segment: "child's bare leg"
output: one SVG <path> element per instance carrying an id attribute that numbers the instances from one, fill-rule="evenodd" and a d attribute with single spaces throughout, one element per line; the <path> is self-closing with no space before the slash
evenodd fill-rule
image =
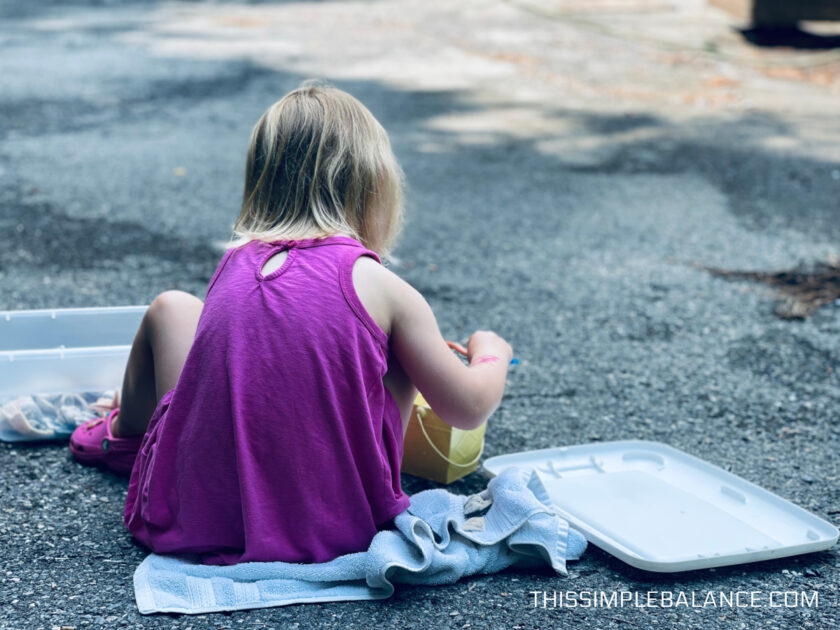
<path id="1" fill-rule="evenodd" d="M 118 437 L 129 437 L 144 434 L 153 413 L 161 397 L 176 385 L 194 338 L 203 303 L 200 299 L 181 291 L 168 291 L 161 294 L 152 302 L 144 316 L 133 343 L 128 360 L 121 393 L 120 410 L 112 425 L 112 433 Z"/>

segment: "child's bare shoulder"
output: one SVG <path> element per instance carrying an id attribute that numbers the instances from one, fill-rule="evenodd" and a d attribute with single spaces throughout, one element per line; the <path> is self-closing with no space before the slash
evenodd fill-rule
<path id="1" fill-rule="evenodd" d="M 373 318 L 389 336 L 394 319 L 404 307 L 408 307 L 419 300 L 425 302 L 421 295 L 409 284 L 395 273 L 369 256 L 360 256 L 355 262 L 352 274 L 354 287 L 360 300 Z"/>

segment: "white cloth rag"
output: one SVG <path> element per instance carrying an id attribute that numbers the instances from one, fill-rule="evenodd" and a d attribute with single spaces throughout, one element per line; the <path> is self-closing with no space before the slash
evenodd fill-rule
<path id="1" fill-rule="evenodd" d="M 393 519 L 396 529 L 378 531 L 367 551 L 347 554 L 323 563 L 252 562 L 225 566 L 202 565 L 183 557 L 150 554 L 134 573 L 135 598 L 140 613 L 171 612 L 193 614 L 271 607 L 300 603 L 384 599 L 393 595 L 395 583 L 435 585 L 452 584 L 464 576 L 494 573 L 510 567 L 534 567 L 549 564 L 556 572 L 566 576 L 566 561 L 578 559 L 586 548 L 586 539 L 555 511 L 536 471 L 510 467 L 491 480 L 484 492 L 468 497 L 439 489 L 425 490 L 410 497 L 410 507 Z"/>
<path id="2" fill-rule="evenodd" d="M 119 406 L 119 393 L 117 389 L 103 392 L 69 392 L 65 393 L 24 395 L 4 402 L 0 408 L 0 441 L 13 442 L 55 440 L 67 440 L 78 426 L 95 417 L 105 415 L 115 407 Z"/>

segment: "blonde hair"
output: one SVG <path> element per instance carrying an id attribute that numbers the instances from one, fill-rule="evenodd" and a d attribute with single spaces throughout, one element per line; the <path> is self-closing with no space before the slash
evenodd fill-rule
<path id="1" fill-rule="evenodd" d="M 274 104 L 264 113 L 252 131 L 247 154 L 244 193 L 241 211 L 233 227 L 233 237 L 227 247 L 237 247 L 253 240 L 271 241 L 326 237 L 338 233 L 348 234 L 382 256 L 388 254 L 402 226 L 403 216 L 403 174 L 392 151 L 386 132 L 370 112 L 354 97 L 335 87 L 319 82 L 307 81 Z"/>

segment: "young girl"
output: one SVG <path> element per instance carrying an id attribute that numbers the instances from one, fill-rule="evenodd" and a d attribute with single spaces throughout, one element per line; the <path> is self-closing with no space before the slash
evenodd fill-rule
<path id="1" fill-rule="evenodd" d="M 234 227 L 235 237 L 210 281 L 204 302 L 183 292 L 167 291 L 151 302 L 134 341 L 125 373 L 120 407 L 77 428 L 69 446 L 77 461 L 131 475 L 125 509 L 125 524 L 137 539 L 157 553 L 197 554 L 204 564 L 230 564 L 249 561 L 324 562 L 343 554 L 366 550 L 374 535 L 410 504 L 399 483 L 403 438 L 417 387 L 443 421 L 462 429 L 478 428 L 500 404 L 512 348 L 493 332 L 478 331 L 469 338 L 467 367 L 448 349 L 428 304 L 417 291 L 380 264 L 402 226 L 402 179 L 385 131 L 361 102 L 335 87 L 306 83 L 269 108 L 254 127 L 247 155 L 243 206 Z"/>

